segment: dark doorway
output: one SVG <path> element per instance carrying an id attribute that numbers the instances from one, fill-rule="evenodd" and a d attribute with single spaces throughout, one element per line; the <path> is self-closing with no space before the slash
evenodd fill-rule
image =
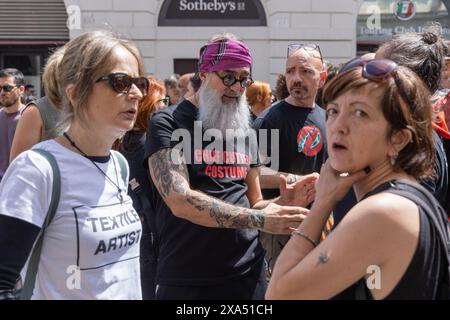
<path id="1" fill-rule="evenodd" d="M 24 74 L 26 82 L 34 85 L 37 97 L 43 96 L 43 90 L 41 80 L 42 71 L 48 56 L 58 47 L 45 45 L 46 46 L 32 45 L 0 45 L 0 69 L 7 68 L 15 68 L 21 71 Z"/>
<path id="2" fill-rule="evenodd" d="M 197 71 L 198 59 L 174 59 L 174 73 L 181 75 L 188 73 L 198 72 Z"/>

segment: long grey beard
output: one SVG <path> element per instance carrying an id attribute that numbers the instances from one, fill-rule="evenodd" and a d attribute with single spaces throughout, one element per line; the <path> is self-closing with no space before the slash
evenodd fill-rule
<path id="1" fill-rule="evenodd" d="M 223 137 L 226 137 L 227 130 L 234 131 L 238 136 L 247 135 L 250 128 L 250 112 L 248 103 L 244 94 L 239 97 L 237 103 L 223 103 L 220 96 L 214 89 L 210 89 L 206 82 L 199 90 L 199 119 L 202 123 L 204 129 L 216 129 L 222 132 Z"/>

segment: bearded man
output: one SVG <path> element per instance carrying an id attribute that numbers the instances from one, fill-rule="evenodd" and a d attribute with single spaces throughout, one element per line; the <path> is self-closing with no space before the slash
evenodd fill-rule
<path id="1" fill-rule="evenodd" d="M 287 234 L 301 222 L 307 210 L 299 207 L 287 207 L 291 205 L 300 205 L 307 195 L 294 186 L 272 201 L 263 201 L 259 184 L 259 167 L 250 151 L 251 147 L 248 137 L 251 130 L 249 109 L 245 97 L 245 89 L 252 83 L 251 74 L 252 59 L 247 45 L 230 35 L 215 38 L 200 50 L 199 69 L 202 85 L 195 95 L 173 106 L 164 109 L 153 116 L 149 123 L 146 144 L 146 157 L 153 182 L 162 200 L 154 203 L 156 215 L 155 220 L 159 254 L 156 278 L 156 299 L 263 299 L 267 284 L 263 267 L 264 251 L 258 239 L 258 230 L 279 234 Z M 178 147 L 182 135 L 182 152 Z"/>
<path id="2" fill-rule="evenodd" d="M 9 164 L 10 152 L 12 143 L 18 120 L 19 120 L 21 112 L 24 107 L 20 98 L 24 91 L 24 83 L 25 83 L 23 74 L 19 70 L 12 68 L 0 70 L 0 182 Z"/>

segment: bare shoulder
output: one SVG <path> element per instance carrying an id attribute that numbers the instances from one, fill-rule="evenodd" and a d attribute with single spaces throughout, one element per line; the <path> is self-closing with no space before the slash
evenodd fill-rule
<path id="1" fill-rule="evenodd" d="M 38 108 L 35 104 L 31 103 L 30 104 L 26 106 L 24 110 L 22 112 L 22 117 L 26 115 L 32 117 L 38 117 L 40 118 L 41 116 L 40 112 Z"/>
<path id="2" fill-rule="evenodd" d="M 387 192 L 382 192 L 363 200 L 357 204 L 351 209 L 342 222 L 345 223 L 367 225 L 368 229 L 374 231 L 378 230 L 386 236 L 392 235 L 393 236 L 400 235 L 400 233 L 406 234 L 414 234 L 418 233 L 419 227 L 419 210 L 416 204 L 410 200 L 398 195 Z"/>

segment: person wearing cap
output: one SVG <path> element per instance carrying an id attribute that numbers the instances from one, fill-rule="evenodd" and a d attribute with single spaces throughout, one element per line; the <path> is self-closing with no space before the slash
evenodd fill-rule
<path id="1" fill-rule="evenodd" d="M 258 131 L 267 130 L 268 147 L 267 154 L 271 161 L 263 161 L 267 168 L 274 171 L 265 171 L 261 178 L 264 199 L 270 199 L 279 196 L 279 188 L 276 178 L 281 174 L 287 175 L 289 182 L 295 181 L 301 175 L 317 175 L 326 158 L 325 119 L 325 111 L 315 103 L 316 96 L 319 89 L 323 85 L 327 75 L 323 63 L 320 48 L 314 44 L 293 44 L 288 47 L 288 54 L 284 76 L 289 96 L 266 110 L 255 120 L 253 127 Z M 267 258 L 270 267 L 273 267 L 277 257 L 289 237 L 261 233 L 262 242 L 267 251 Z M 276 163 L 274 159 L 278 159 L 278 167 Z M 273 135 L 275 141 L 270 140 Z"/>
<path id="2" fill-rule="evenodd" d="M 276 200 L 263 202 L 259 186 L 259 169 L 250 149 L 249 141 L 244 138 L 251 133 L 249 110 L 244 91 L 252 83 L 251 74 L 252 57 L 246 45 L 233 36 L 216 37 L 200 49 L 199 72 L 202 83 L 198 93 L 177 104 L 164 109 L 153 116 L 147 129 L 146 156 L 153 183 L 158 190 L 161 198 L 156 204 L 156 234 L 159 244 L 159 255 L 156 279 L 156 299 L 263 299 L 267 284 L 263 267 L 264 251 L 258 238 L 258 231 L 263 230 L 270 233 L 287 234 L 301 222 L 308 210 L 298 207 L 289 207 L 285 205 L 301 204 L 307 196 L 304 189 L 284 184 L 282 196 Z"/>

